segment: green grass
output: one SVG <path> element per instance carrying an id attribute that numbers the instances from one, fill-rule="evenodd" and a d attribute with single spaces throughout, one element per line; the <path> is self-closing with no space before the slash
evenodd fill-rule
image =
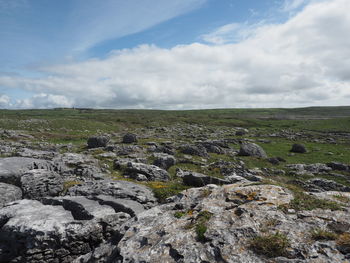
<path id="1" fill-rule="evenodd" d="M 338 236 L 336 233 L 323 229 L 317 228 L 318 229 L 313 229 L 310 234 L 311 234 L 311 238 L 314 240 L 336 240 Z"/>
<path id="2" fill-rule="evenodd" d="M 269 234 L 261 235 L 257 236 L 250 241 L 250 248 L 256 252 L 256 253 L 264 255 L 271 258 L 281 256 L 286 256 L 287 254 L 287 250 L 290 245 L 290 243 L 286 235 L 278 232 L 274 233 L 276 234 Z"/>

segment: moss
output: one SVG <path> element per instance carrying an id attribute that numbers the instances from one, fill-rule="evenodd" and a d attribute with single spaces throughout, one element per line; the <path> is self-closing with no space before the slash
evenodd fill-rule
<path id="1" fill-rule="evenodd" d="M 198 223 L 195 228 L 196 233 L 197 237 L 197 240 L 201 242 L 205 242 L 207 241 L 207 237 L 206 239 L 205 234 L 207 230 L 207 226 L 203 223 Z"/>
<path id="2" fill-rule="evenodd" d="M 337 239 L 337 236 L 339 236 L 335 233 L 324 229 L 316 228 L 318 229 L 313 229 L 310 234 L 311 234 L 311 238 L 314 240 L 333 240 Z"/>
<path id="3" fill-rule="evenodd" d="M 288 247 L 290 247 L 290 243 L 286 235 L 285 235 L 281 233 L 277 232 L 274 234 L 260 235 L 254 238 L 250 241 L 250 248 L 256 252 L 256 253 L 266 255 L 267 257 L 271 257 L 286 256 Z"/>

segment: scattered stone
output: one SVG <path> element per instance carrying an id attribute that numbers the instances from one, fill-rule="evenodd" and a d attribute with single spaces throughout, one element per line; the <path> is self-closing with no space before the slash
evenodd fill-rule
<path id="1" fill-rule="evenodd" d="M 205 175 L 200 173 L 192 172 L 185 172 L 182 178 L 184 184 L 190 186 L 199 187 L 204 186 L 210 184 L 215 184 L 219 185 L 228 184 L 232 183 L 230 181 L 218 178 Z"/>
<path id="2" fill-rule="evenodd" d="M 314 178 L 316 179 L 311 179 L 307 181 L 307 183 L 313 186 L 315 186 L 323 191 L 335 191 L 350 192 L 350 187 L 346 186 L 345 186 L 334 181 L 320 178 Z"/>
<path id="3" fill-rule="evenodd" d="M 252 143 L 242 143 L 238 155 L 243 156 L 252 156 L 262 158 L 267 158 L 267 155 L 263 149 L 263 148 L 256 144 Z"/>
<path id="4" fill-rule="evenodd" d="M 180 149 L 182 153 L 192 155 L 203 157 L 208 157 L 208 154 L 206 148 L 201 145 L 186 145 L 182 147 Z"/>
<path id="5" fill-rule="evenodd" d="M 157 166 L 165 170 L 167 170 L 172 166 L 176 164 L 176 160 L 174 156 L 168 154 L 162 153 L 155 153 L 154 155 L 155 159 L 153 163 L 153 165 Z"/>
<path id="6" fill-rule="evenodd" d="M 128 177 L 136 179 L 136 177 L 137 179 L 139 174 L 144 175 L 148 181 L 168 181 L 170 178 L 168 172 L 163 169 L 159 168 L 158 166 L 139 163 L 129 162 L 126 167 L 124 171 L 124 175 L 128 176 Z"/>
<path id="7" fill-rule="evenodd" d="M 293 144 L 292 147 L 293 148 L 289 151 L 296 153 L 306 153 L 307 151 L 306 147 L 302 144 Z"/>
<path id="8" fill-rule="evenodd" d="M 93 148 L 106 147 L 110 139 L 108 136 L 92 136 L 94 137 L 90 137 L 87 142 L 88 146 L 88 148 Z"/>
<path id="9" fill-rule="evenodd" d="M 138 142 L 137 137 L 137 135 L 136 134 L 128 133 L 124 135 L 122 141 L 122 143 L 126 143 L 128 144 L 132 143 L 136 143 Z"/>

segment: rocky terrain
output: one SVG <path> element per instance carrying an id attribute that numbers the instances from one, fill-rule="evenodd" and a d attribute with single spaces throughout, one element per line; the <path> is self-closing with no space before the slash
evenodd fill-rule
<path id="1" fill-rule="evenodd" d="M 254 117 L 235 115 L 229 118 L 226 112 L 188 112 L 173 113 L 151 112 L 114 112 L 58 109 L 43 111 L 2 111 L 0 117 L 0 262 L 82 262 L 150 263 L 157 262 L 209 263 L 258 262 L 350 262 L 350 119 L 327 118 L 320 120 L 303 120 L 275 119 L 258 118 L 254 110 Z"/>

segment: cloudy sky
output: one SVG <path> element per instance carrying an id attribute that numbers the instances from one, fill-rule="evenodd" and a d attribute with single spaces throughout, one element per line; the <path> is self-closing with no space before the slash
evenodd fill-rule
<path id="1" fill-rule="evenodd" d="M 350 105 L 350 0 L 118 0 L 0 0 L 0 108 L 41 108 L 66 107 L 182 109 L 256 107 L 288 107 L 340 105 Z"/>

